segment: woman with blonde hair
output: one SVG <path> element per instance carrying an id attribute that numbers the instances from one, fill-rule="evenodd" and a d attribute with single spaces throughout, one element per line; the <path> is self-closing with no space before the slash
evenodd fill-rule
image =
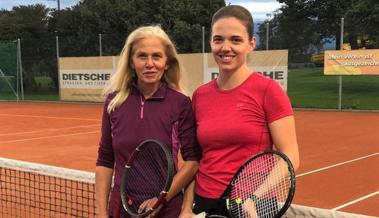
<path id="1" fill-rule="evenodd" d="M 143 141 L 150 138 L 158 140 L 170 148 L 176 164 L 177 171 L 170 189 L 166 198 L 167 204 L 152 216 L 171 218 L 178 218 L 183 197 L 181 192 L 194 177 L 197 170 L 201 152 L 197 143 L 195 125 L 190 98 L 182 93 L 179 81 L 181 69 L 176 50 L 174 45 L 165 32 L 158 26 L 145 26 L 134 30 L 128 37 L 121 53 L 116 72 L 112 77 L 109 86 L 105 89 L 106 97 L 102 121 L 102 130 L 96 165 L 96 200 L 98 217 L 112 217 L 121 210 L 120 217 L 129 217 L 121 207 L 120 192 L 120 185 L 121 175 L 125 164 L 134 149 Z M 182 157 L 184 161 L 180 169 L 177 166 L 178 157 Z M 111 188 L 113 174 L 114 175 L 113 188 Z"/>

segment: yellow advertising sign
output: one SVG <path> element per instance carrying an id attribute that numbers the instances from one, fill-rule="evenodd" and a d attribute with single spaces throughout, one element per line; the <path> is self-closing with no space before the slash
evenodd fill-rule
<path id="1" fill-rule="evenodd" d="M 324 58 L 324 75 L 379 75 L 379 50 L 369 49 L 365 50 L 359 50 L 343 51 L 345 50 L 337 51 L 325 51 Z"/>

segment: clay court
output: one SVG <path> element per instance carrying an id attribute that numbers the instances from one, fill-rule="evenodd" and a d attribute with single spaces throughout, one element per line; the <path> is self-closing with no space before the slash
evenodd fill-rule
<path id="1" fill-rule="evenodd" d="M 297 173 L 297 188 L 294 203 L 302 205 L 373 216 L 379 216 L 378 204 L 379 200 L 379 112 L 352 112 L 295 110 L 295 115 L 301 161 L 301 166 Z M 0 102 L 0 157 L 14 159 L 94 172 L 100 133 L 102 108 L 102 104 L 48 103 L 24 102 Z"/>

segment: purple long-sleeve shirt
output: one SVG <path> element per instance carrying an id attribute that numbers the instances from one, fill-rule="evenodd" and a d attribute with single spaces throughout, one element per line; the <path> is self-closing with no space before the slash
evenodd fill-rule
<path id="1" fill-rule="evenodd" d="M 190 98 L 180 93 L 169 88 L 165 85 L 162 85 L 151 98 L 145 99 L 135 85 L 132 90 L 128 98 L 117 108 L 110 115 L 107 111 L 108 104 L 114 98 L 115 94 L 108 95 L 105 102 L 102 120 L 102 132 L 96 165 L 114 169 L 114 186 L 112 190 L 109 205 L 109 214 L 112 215 L 116 207 L 120 206 L 120 196 L 119 192 L 120 182 L 125 163 L 135 148 L 143 141 L 147 139 L 155 139 L 165 144 L 170 147 L 175 161 L 177 160 L 177 155 L 180 144 L 181 154 L 184 160 L 200 160 L 201 154 L 201 149 L 198 144 L 196 138 L 196 128 Z M 177 218 L 180 211 L 182 199 L 182 194 L 179 194 L 169 202 L 160 214 L 168 218 Z M 123 209 L 121 212 L 122 217 L 127 217 Z"/>

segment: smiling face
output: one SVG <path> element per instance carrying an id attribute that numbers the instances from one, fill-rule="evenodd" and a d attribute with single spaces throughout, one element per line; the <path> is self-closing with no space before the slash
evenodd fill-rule
<path id="1" fill-rule="evenodd" d="M 216 20 L 212 27 L 211 46 L 213 55 L 217 64 L 219 65 L 220 73 L 225 72 L 225 73 L 232 72 L 236 71 L 246 64 L 247 54 L 255 48 L 255 40 L 254 36 L 250 41 L 249 36 L 245 26 L 241 22 L 241 21 L 233 17 L 227 17 Z"/>
<path id="2" fill-rule="evenodd" d="M 138 80 L 137 82 L 138 86 L 151 86 L 158 87 L 160 83 L 162 77 L 165 71 L 168 67 L 167 62 L 167 57 L 164 45 L 163 46 L 162 40 L 157 37 L 153 36 L 149 36 L 140 40 L 133 45 L 132 49 L 131 66 L 135 71 L 137 75 Z"/>

